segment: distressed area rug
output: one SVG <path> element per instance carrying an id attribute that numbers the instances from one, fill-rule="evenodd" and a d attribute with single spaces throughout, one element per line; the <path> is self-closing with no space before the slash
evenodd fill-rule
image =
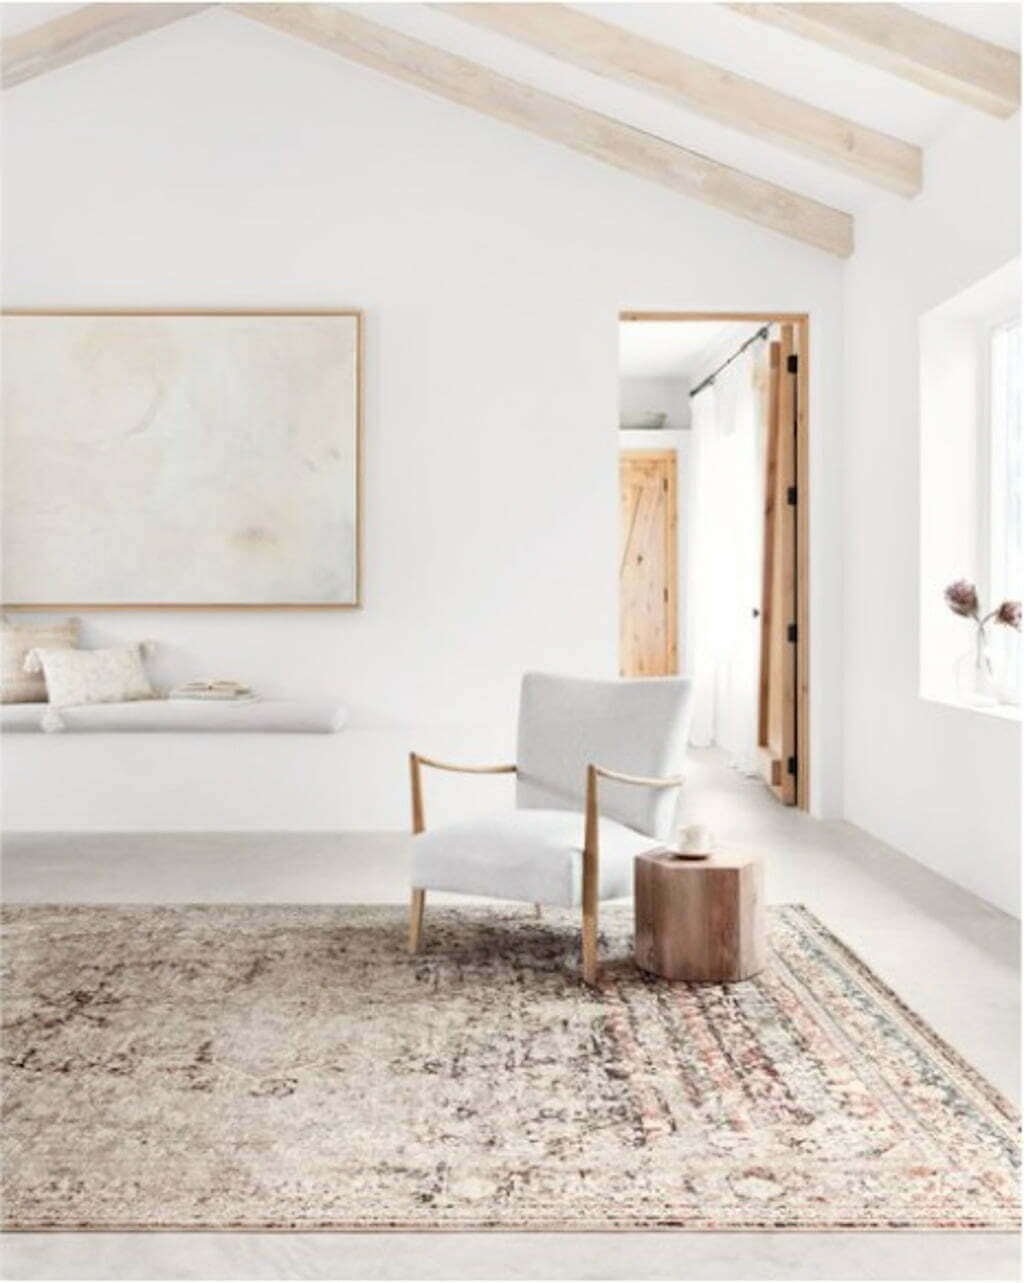
<path id="1" fill-rule="evenodd" d="M 12 1229 L 636 1230 L 1016 1229 L 1017 1119 L 1004 1101 L 809 913 L 798 906 L 771 910 L 771 964 L 758 978 L 729 987 L 676 985 L 642 975 L 631 963 L 631 911 L 604 911 L 602 988 L 593 993 L 577 982 L 575 919 L 564 914 L 427 908 L 425 953 L 405 954 L 405 911 L 392 906 L 14 907 L 5 912 L 4 1218 Z"/>

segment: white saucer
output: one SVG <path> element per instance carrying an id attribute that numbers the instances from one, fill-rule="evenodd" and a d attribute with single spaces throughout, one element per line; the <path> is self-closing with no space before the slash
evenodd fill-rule
<path id="1" fill-rule="evenodd" d="M 697 861 L 706 860 L 712 857 L 715 852 L 711 849 L 704 851 L 685 851 L 669 847 L 664 847 L 664 854 L 677 859 L 684 860 Z"/>

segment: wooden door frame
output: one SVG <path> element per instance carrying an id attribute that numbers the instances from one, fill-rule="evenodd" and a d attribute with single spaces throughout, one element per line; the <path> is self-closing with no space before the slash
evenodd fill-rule
<path id="1" fill-rule="evenodd" d="M 810 493 L 809 443 L 810 423 L 809 386 L 810 335 L 809 314 L 800 312 L 685 311 L 625 310 L 619 313 L 619 322 L 670 321 L 691 322 L 724 321 L 793 325 L 797 362 L 796 468 L 797 476 L 797 579 L 796 706 L 798 767 L 797 778 L 797 808 L 810 810 L 810 522 Z"/>
<path id="2" fill-rule="evenodd" d="M 622 460 L 652 460 L 669 465 L 667 473 L 667 494 L 668 508 L 666 538 L 667 559 L 666 574 L 666 609 L 668 662 L 671 674 L 677 674 L 679 670 L 678 605 L 678 502 L 677 489 L 678 451 L 673 447 L 661 448 L 628 447 L 619 450 L 620 484 Z"/>

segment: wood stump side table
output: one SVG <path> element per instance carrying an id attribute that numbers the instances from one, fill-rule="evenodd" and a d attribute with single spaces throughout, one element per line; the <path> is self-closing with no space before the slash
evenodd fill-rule
<path id="1" fill-rule="evenodd" d="M 749 978 L 764 968 L 766 952 L 763 900 L 763 865 L 757 856 L 726 852 L 717 853 L 705 860 L 678 859 L 658 850 L 634 858 L 635 959 L 640 968 L 668 979 L 703 982 L 731 982 Z"/>

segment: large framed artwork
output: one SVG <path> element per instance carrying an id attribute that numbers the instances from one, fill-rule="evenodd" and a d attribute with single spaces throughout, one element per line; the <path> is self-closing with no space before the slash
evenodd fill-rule
<path id="1" fill-rule="evenodd" d="M 92 607 L 352 607 L 361 604 L 361 313 L 331 312 L 5 313 L 2 320 L 3 478 L 2 587 L 7 608 Z"/>

